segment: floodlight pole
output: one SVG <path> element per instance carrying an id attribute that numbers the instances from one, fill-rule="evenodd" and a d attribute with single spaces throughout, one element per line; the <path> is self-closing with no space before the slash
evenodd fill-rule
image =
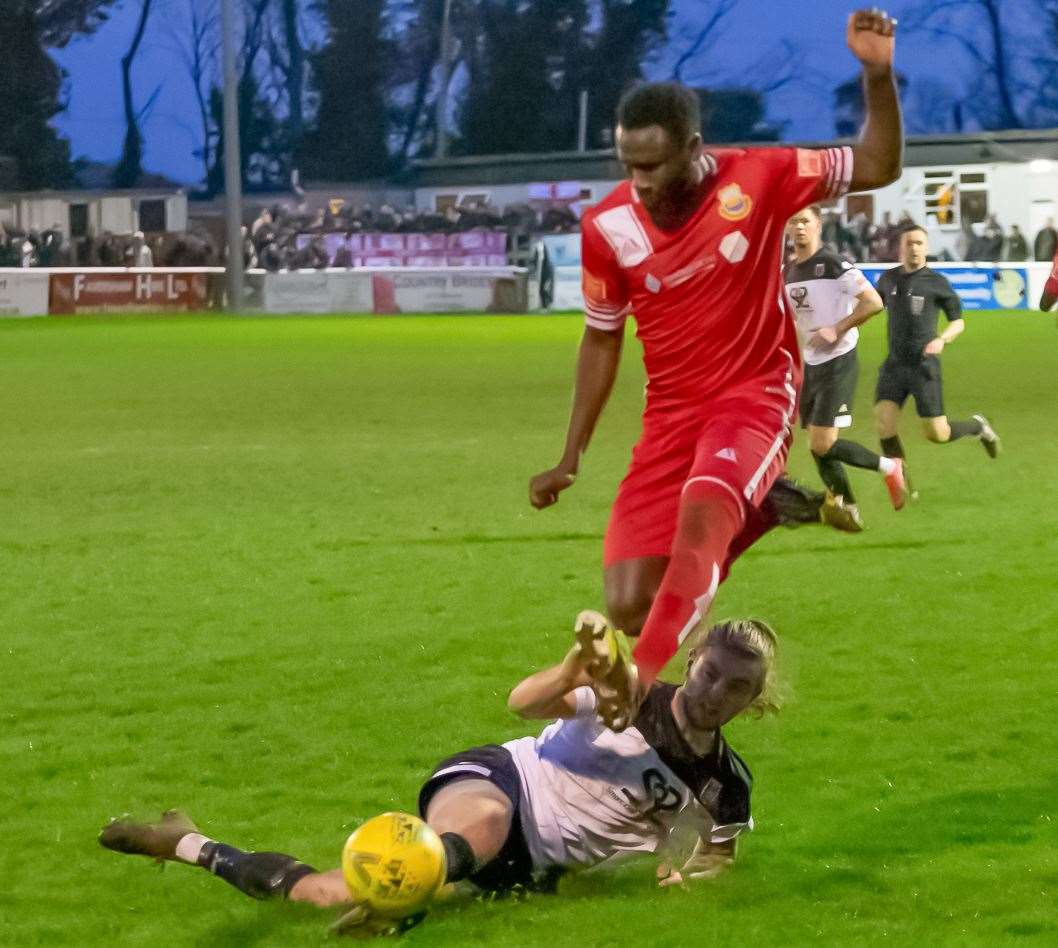
<path id="1" fill-rule="evenodd" d="M 452 0 L 444 0 L 441 24 L 440 39 L 440 86 L 437 99 L 435 116 L 436 132 L 434 158 L 439 159 L 446 157 L 447 149 L 447 96 L 449 80 L 449 66 L 450 26 Z"/>
<path id="2" fill-rule="evenodd" d="M 227 307 L 229 311 L 238 312 L 243 304 L 244 269 L 242 232 L 241 150 L 239 132 L 238 82 L 236 68 L 236 50 L 234 0 L 221 0 L 224 89 L 223 115 L 224 127 L 225 199 L 227 243 Z"/>
<path id="3" fill-rule="evenodd" d="M 585 152 L 587 147 L 587 128 L 588 114 L 589 94 L 587 89 L 582 89 L 579 94 L 578 113 L 578 124 L 577 147 L 577 152 Z"/>

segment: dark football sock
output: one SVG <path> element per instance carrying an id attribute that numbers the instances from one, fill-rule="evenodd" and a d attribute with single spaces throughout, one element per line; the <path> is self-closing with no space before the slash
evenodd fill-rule
<path id="1" fill-rule="evenodd" d="M 863 469 L 878 471 L 881 459 L 879 455 L 857 442 L 838 439 L 823 457 L 845 463 Z"/>
<path id="2" fill-rule="evenodd" d="M 849 503 L 855 503 L 855 499 L 843 465 L 837 460 L 828 455 L 820 456 L 812 453 L 823 482 L 832 493 L 842 497 Z"/>
<path id="3" fill-rule="evenodd" d="M 902 458 L 906 457 L 901 441 L 898 435 L 880 439 L 883 454 L 888 457 L 894 458 L 895 457 Z"/>
<path id="4" fill-rule="evenodd" d="M 317 871 L 288 855 L 272 852 L 245 852 L 229 845 L 208 840 L 203 846 L 197 863 L 244 893 L 256 899 L 267 899 L 279 896 L 285 898 L 300 879 Z"/>
<path id="5" fill-rule="evenodd" d="M 950 421 L 949 424 L 951 433 L 948 441 L 954 441 L 965 436 L 980 436 L 983 429 L 981 423 L 975 419 L 971 419 L 966 421 Z"/>
<path id="6" fill-rule="evenodd" d="M 468 877 L 476 870 L 476 860 L 473 851 L 466 839 L 457 833 L 446 832 L 439 835 L 444 848 L 446 859 L 446 882 L 457 882 Z"/>

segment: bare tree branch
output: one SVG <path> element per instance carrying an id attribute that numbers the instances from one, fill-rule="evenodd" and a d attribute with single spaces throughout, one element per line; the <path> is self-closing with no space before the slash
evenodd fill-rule
<path id="1" fill-rule="evenodd" d="M 715 39 L 715 32 L 723 20 L 734 8 L 737 0 L 719 0 L 713 9 L 707 21 L 697 32 L 689 47 L 678 57 L 673 67 L 672 74 L 674 79 L 683 82 L 683 68 L 701 53 L 705 47 Z"/>

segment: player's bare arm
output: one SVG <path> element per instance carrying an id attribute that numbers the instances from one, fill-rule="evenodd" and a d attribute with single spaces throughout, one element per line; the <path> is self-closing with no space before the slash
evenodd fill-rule
<path id="1" fill-rule="evenodd" d="M 872 287 L 857 295 L 857 304 L 848 316 L 832 326 L 821 327 L 813 333 L 813 344 L 823 344 L 832 345 L 853 328 L 859 327 L 865 323 L 884 308 L 884 304 L 879 294 Z"/>
<path id="2" fill-rule="evenodd" d="M 581 457 L 586 449 L 615 382 L 623 344 L 623 330 L 607 331 L 588 326 L 584 331 L 578 355 L 574 396 L 564 452 L 557 466 L 532 477 L 529 488 L 530 502 L 536 509 L 543 509 L 556 503 L 561 492 L 573 484 L 579 471 Z"/>
<path id="3" fill-rule="evenodd" d="M 861 326 L 884 309 L 884 304 L 881 297 L 872 286 L 856 296 L 857 302 L 852 311 L 834 327 L 839 338 L 852 329 Z"/>
<path id="4" fill-rule="evenodd" d="M 523 719 L 548 719 L 573 717 L 577 709 L 575 697 L 571 693 L 578 687 L 592 684 L 579 645 L 574 645 L 560 664 L 539 671 L 526 678 L 513 689 L 508 700 L 508 708 Z"/>
<path id="5" fill-rule="evenodd" d="M 854 162 L 851 190 L 858 191 L 881 187 L 898 179 L 902 171 L 903 139 L 902 117 L 893 69 L 896 20 L 877 8 L 855 11 L 848 20 L 847 41 L 850 50 L 862 64 L 866 118 L 859 142 L 853 146 Z"/>
<path id="6" fill-rule="evenodd" d="M 952 321 L 945 327 L 944 331 L 928 343 L 924 349 L 924 355 L 938 355 L 942 352 L 946 345 L 951 343 L 956 338 L 965 330 L 965 320 L 961 318 Z"/>

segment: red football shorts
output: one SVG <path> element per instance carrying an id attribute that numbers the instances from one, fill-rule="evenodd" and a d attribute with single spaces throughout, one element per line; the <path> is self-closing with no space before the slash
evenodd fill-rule
<path id="1" fill-rule="evenodd" d="M 693 481 L 711 484 L 737 501 L 744 513 L 753 514 L 786 464 L 791 438 L 791 420 L 796 416 L 797 388 L 792 364 L 788 371 L 749 382 L 702 403 L 645 413 L 642 437 L 635 446 L 629 471 L 619 486 L 604 540 L 604 567 L 625 559 L 669 555 L 677 524 L 678 510 L 684 486 Z M 756 530 L 754 537 L 745 543 L 732 543 L 743 550 L 766 530 L 755 522 L 760 518 L 749 516 L 744 528 Z"/>

